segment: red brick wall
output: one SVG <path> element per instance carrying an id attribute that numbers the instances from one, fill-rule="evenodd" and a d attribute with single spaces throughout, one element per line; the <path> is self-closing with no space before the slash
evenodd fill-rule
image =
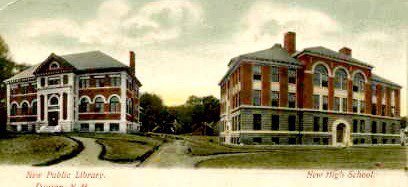
<path id="1" fill-rule="evenodd" d="M 391 116 L 391 91 L 389 87 L 386 87 L 385 92 L 385 96 L 386 112 L 386 116 Z"/>
<path id="2" fill-rule="evenodd" d="M 381 115 L 382 109 L 382 97 L 383 99 L 382 85 L 378 84 L 376 86 L 376 90 L 377 94 L 376 92 L 377 106 L 377 113 L 375 114 L 380 115 Z"/>
<path id="3" fill-rule="evenodd" d="M 288 105 L 288 67 L 284 66 L 280 66 L 282 67 L 279 67 L 279 72 L 280 90 L 279 99 L 280 103 L 279 106 L 282 107 L 287 107 Z"/>
<path id="4" fill-rule="evenodd" d="M 262 96 L 261 101 L 262 106 L 270 106 L 270 71 L 270 67 L 268 66 L 262 66 L 262 92 L 261 90 Z"/>
<path id="5" fill-rule="evenodd" d="M 329 77 L 328 82 L 328 108 L 329 110 L 333 110 L 334 106 L 334 79 L 333 77 Z"/>
<path id="6" fill-rule="evenodd" d="M 397 112 L 395 112 L 397 117 L 401 116 L 400 115 L 400 90 L 398 89 L 399 90 L 395 90 L 395 109 L 396 107 L 395 111 Z"/>
<path id="7" fill-rule="evenodd" d="M 252 91 L 252 65 L 248 63 L 244 63 L 242 64 L 241 83 L 241 92 L 240 96 L 241 104 L 246 105 L 251 105 Z"/>
<path id="8" fill-rule="evenodd" d="M 371 85 L 370 83 L 366 83 L 365 86 L 365 113 L 367 114 L 371 114 L 372 104 L 372 94 Z"/>
<path id="9" fill-rule="evenodd" d="M 304 81 L 303 100 L 303 104 L 304 108 L 307 108 L 312 109 L 313 107 L 313 85 L 312 81 L 313 75 L 309 73 L 305 73 L 304 76 Z"/>
<path id="10" fill-rule="evenodd" d="M 347 105 L 348 110 L 346 111 L 350 112 L 354 111 L 352 110 L 353 106 L 352 107 L 353 99 L 353 89 L 352 91 L 353 86 L 353 82 L 352 80 L 348 80 L 348 84 L 347 99 L 348 97 L 347 102 L 348 107 Z"/>
<path id="11" fill-rule="evenodd" d="M 120 120 L 120 116 L 122 115 L 118 114 L 81 114 L 80 112 L 79 116 L 79 120 Z"/>

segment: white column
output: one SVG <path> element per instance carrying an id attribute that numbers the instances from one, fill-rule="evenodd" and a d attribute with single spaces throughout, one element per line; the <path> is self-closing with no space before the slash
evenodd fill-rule
<path id="1" fill-rule="evenodd" d="M 63 104 L 64 106 L 63 97 L 63 93 L 65 92 L 60 92 L 59 95 L 60 93 L 59 100 L 59 121 L 64 121 L 63 116 Z"/>
<path id="2" fill-rule="evenodd" d="M 6 93 L 6 99 L 7 97 L 6 101 L 7 105 L 6 104 L 7 108 L 7 124 L 5 125 L 9 125 L 10 123 L 10 108 L 11 110 L 10 101 L 11 103 L 10 96 L 10 85 L 8 82 L 6 85 L 7 92 Z"/>
<path id="3" fill-rule="evenodd" d="M 40 122 L 41 120 L 41 96 L 40 98 L 41 95 L 37 93 L 37 122 Z"/>
<path id="4" fill-rule="evenodd" d="M 48 127 L 48 94 L 44 94 L 44 120 L 47 124 Z"/>
<path id="5" fill-rule="evenodd" d="M 121 115 L 119 129 L 120 132 L 126 132 L 126 96 L 127 78 L 128 76 L 126 72 L 121 72 L 121 96 L 120 100 L 121 106 Z"/>

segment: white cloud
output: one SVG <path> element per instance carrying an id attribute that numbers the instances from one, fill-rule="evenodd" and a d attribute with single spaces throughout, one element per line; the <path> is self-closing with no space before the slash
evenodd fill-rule
<path id="1" fill-rule="evenodd" d="M 170 1 L 166 0 L 148 3 L 135 12 L 126 0 L 111 0 L 102 3 L 99 8 L 95 19 L 80 23 L 68 19 L 60 18 L 41 20 L 33 20 L 24 28 L 29 28 L 23 30 L 23 34 L 35 38 L 54 34 L 77 39 L 80 43 L 93 45 L 126 46 L 135 46 L 174 39 L 180 37 L 186 26 L 196 26 L 202 18 L 202 10 L 200 6 L 192 2 L 176 1 Z M 163 20 L 159 20 L 155 17 L 163 15 L 162 19 L 167 22 L 163 24 Z"/>

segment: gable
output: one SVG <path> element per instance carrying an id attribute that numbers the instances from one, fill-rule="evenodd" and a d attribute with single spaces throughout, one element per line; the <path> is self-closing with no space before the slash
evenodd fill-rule
<path id="1" fill-rule="evenodd" d="M 62 58 L 52 53 L 49 57 L 40 64 L 34 72 L 34 75 L 47 75 L 54 74 L 71 72 L 75 70 L 75 67 L 73 66 L 68 62 Z"/>

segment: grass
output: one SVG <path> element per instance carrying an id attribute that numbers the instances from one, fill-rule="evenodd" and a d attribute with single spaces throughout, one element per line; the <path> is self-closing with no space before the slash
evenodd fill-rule
<path id="1" fill-rule="evenodd" d="M 75 136 L 78 136 L 91 138 L 95 138 L 97 143 L 103 146 L 103 150 L 99 157 L 102 159 L 107 160 L 115 162 L 128 162 L 144 160 L 146 156 L 152 153 L 157 147 L 163 143 L 163 139 L 152 137 L 143 136 L 130 134 L 113 134 L 91 133 L 76 133 Z"/>
<path id="2" fill-rule="evenodd" d="M 78 144 L 72 140 L 68 138 L 60 136 L 56 136 L 44 134 L 27 134 L 25 135 L 17 135 L 4 139 L 0 139 L 0 164 L 36 165 L 56 160 L 73 152 L 78 148 Z"/>
<path id="3" fill-rule="evenodd" d="M 203 161 L 197 164 L 197 167 L 218 168 L 253 168 L 276 169 L 331 169 L 335 168 L 350 169 L 373 169 L 377 168 L 396 169 L 404 169 L 407 164 L 406 158 L 407 154 L 407 147 L 387 146 L 363 147 L 335 148 L 319 147 L 306 146 L 308 147 L 279 147 L 274 149 L 270 149 L 266 152 L 231 155 L 227 155 L 214 158 Z"/>

